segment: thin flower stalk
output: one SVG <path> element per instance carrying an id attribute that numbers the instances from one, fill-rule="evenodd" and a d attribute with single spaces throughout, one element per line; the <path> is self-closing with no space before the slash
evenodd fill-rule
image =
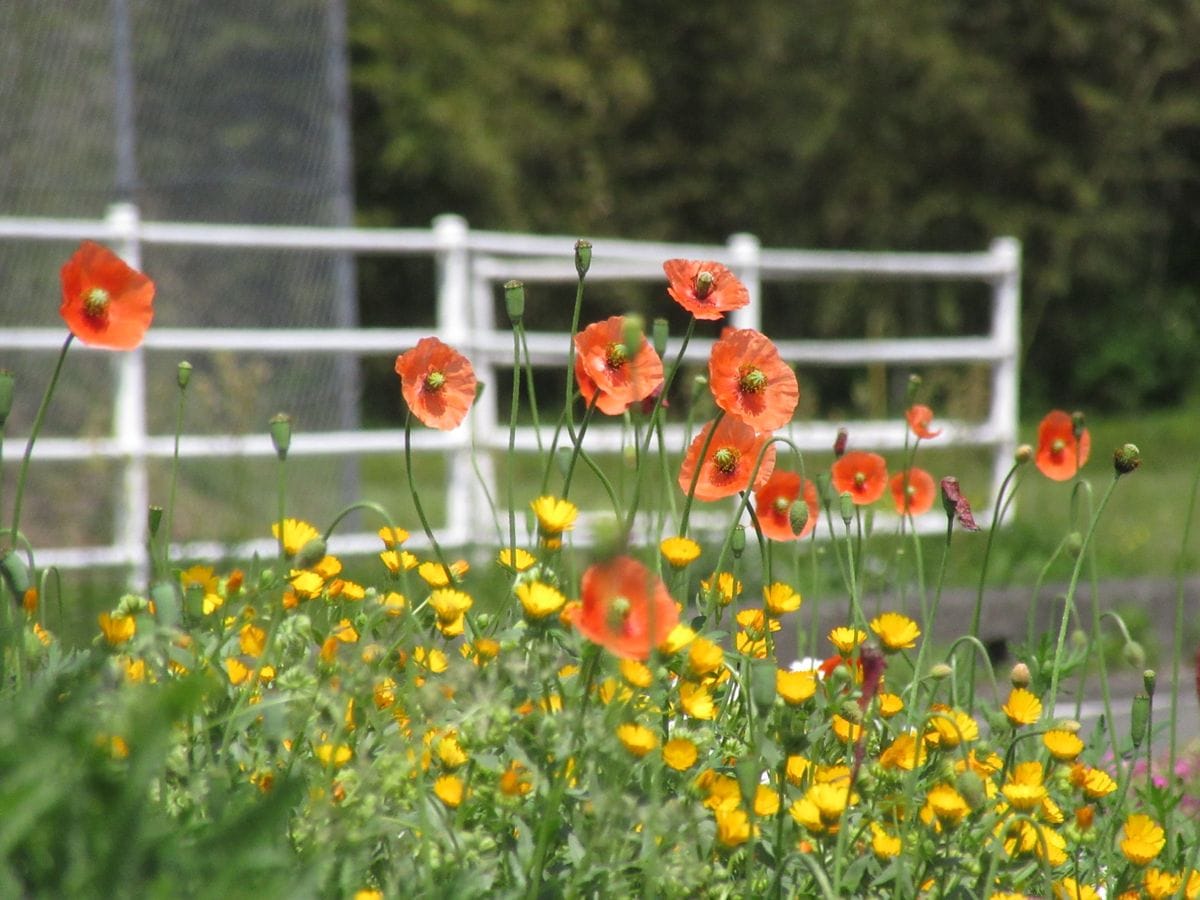
<path id="1" fill-rule="evenodd" d="M 1185 512 L 1175 577 L 1174 629 L 1172 645 L 1170 719 L 1171 723 L 1168 756 L 1168 772 L 1175 773 L 1178 756 L 1180 674 L 1183 662 L 1183 650 L 1182 645 L 1184 628 L 1185 572 L 1186 549 L 1189 545 L 1194 519 L 1197 496 L 1200 491 L 1200 463 L 1193 474 Z M 1191 854 L 1194 860 L 1200 842 L 1195 842 Z M 1171 827 L 1169 821 L 1167 827 L 1168 843 L 1171 839 Z"/>

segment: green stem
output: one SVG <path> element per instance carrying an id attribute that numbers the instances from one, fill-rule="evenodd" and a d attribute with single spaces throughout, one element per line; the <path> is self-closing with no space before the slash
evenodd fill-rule
<path id="1" fill-rule="evenodd" d="M 175 427 L 174 439 L 167 507 L 165 511 L 163 536 L 161 544 L 161 559 L 158 577 L 165 577 L 169 562 L 170 548 L 173 532 L 173 523 L 178 479 L 180 438 L 182 430 L 186 396 L 186 388 L 180 385 Z"/>
<path id="2" fill-rule="evenodd" d="M 1184 584 L 1186 549 L 1190 540 L 1197 495 L 1200 490 L 1200 464 L 1193 475 L 1185 516 L 1176 571 L 1176 586 L 1173 642 L 1172 649 L 1172 670 L 1170 712 L 1171 723 L 1167 771 L 1173 779 L 1178 753 L 1178 723 L 1180 684 L 1180 673 L 1182 662 L 1182 646 L 1184 627 Z M 1171 831 L 1169 823 L 1167 829 L 1168 846 L 1170 846 Z M 1196 847 L 1200 845 L 1199 841 L 1193 848 L 1193 856 Z"/>
<path id="3" fill-rule="evenodd" d="M 536 398 L 533 374 L 533 368 L 528 347 L 526 332 L 523 326 L 518 326 L 524 362 L 523 368 L 526 381 L 526 392 L 529 398 L 530 413 L 539 453 L 543 452 L 542 437 L 541 433 L 538 406 Z"/>
<path id="4" fill-rule="evenodd" d="M 441 547 L 437 541 L 421 503 L 413 476 L 411 441 L 411 432 L 412 416 L 410 411 L 406 416 L 405 423 L 405 440 L 404 445 L 406 474 L 414 507 L 424 532 L 430 543 L 434 553 L 442 567 L 450 584 L 454 584 L 457 580 L 448 563 Z"/>
<path id="5" fill-rule="evenodd" d="M 696 462 L 691 481 L 686 495 L 678 535 L 686 538 L 690 515 L 695 493 L 702 471 L 704 462 L 715 436 L 717 428 L 725 414 L 724 410 L 719 410 L 714 418 L 701 446 Z M 627 525 L 633 521 L 629 518 Z"/>
<path id="6" fill-rule="evenodd" d="M 519 323 L 514 325 L 513 334 L 514 371 L 510 410 L 507 468 L 507 489 L 510 559 L 515 572 L 516 566 L 516 518 L 515 477 L 514 473 L 517 418 L 519 411 L 520 389 L 521 335 L 523 331 Z"/>
<path id="7" fill-rule="evenodd" d="M 919 682 L 923 668 L 926 649 L 932 641 L 934 625 L 944 585 L 953 531 L 954 515 L 947 515 L 946 539 L 944 545 L 942 563 L 939 571 L 937 584 L 928 617 L 924 623 L 924 634 L 920 644 L 913 672 L 913 680 L 912 684 L 914 688 Z"/>
<path id="8" fill-rule="evenodd" d="M 574 437 L 572 452 L 564 479 L 561 496 L 564 500 L 568 498 L 573 475 L 578 459 L 583 452 L 582 445 L 586 432 L 594 414 L 600 394 L 598 390 L 593 396 L 587 407 L 577 436 Z"/>

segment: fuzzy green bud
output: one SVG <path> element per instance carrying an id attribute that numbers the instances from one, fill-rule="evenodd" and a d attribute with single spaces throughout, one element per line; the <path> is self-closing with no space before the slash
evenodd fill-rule
<path id="1" fill-rule="evenodd" d="M 147 521 L 148 531 L 151 539 L 156 537 L 162 521 L 164 511 L 162 507 L 157 505 L 151 505 L 148 509 Z"/>
<path id="2" fill-rule="evenodd" d="M 154 584 L 151 589 L 150 598 L 154 603 L 156 619 L 162 624 L 173 627 L 178 625 L 181 620 L 181 610 L 178 592 L 174 582 L 165 581 Z"/>
<path id="3" fill-rule="evenodd" d="M 645 322 L 642 316 L 635 314 L 629 314 L 624 317 L 622 333 L 622 342 L 628 355 L 636 355 L 641 346 L 644 339 L 645 327 Z"/>
<path id="4" fill-rule="evenodd" d="M 1133 746 L 1136 749 L 1140 747 L 1147 735 L 1151 709 L 1151 699 L 1146 693 L 1139 693 L 1132 699 L 1130 733 Z"/>
<path id="5" fill-rule="evenodd" d="M 906 402 L 910 405 L 915 402 L 919 391 L 922 385 L 922 380 L 921 376 L 915 373 L 911 373 L 908 377 L 906 388 Z"/>
<path id="6" fill-rule="evenodd" d="M 757 710 L 766 710 L 770 708 L 776 699 L 777 671 L 776 662 L 772 659 L 755 660 L 750 663 L 750 695 Z"/>
<path id="7" fill-rule="evenodd" d="M 1129 640 L 1123 647 L 1123 655 L 1126 662 L 1134 669 L 1143 668 L 1145 664 L 1145 652 L 1141 644 L 1137 641 Z"/>
<path id="8" fill-rule="evenodd" d="M 744 525 L 735 525 L 731 533 L 731 540 L 730 545 L 731 551 L 735 559 L 740 559 L 746 547 L 746 537 Z"/>
<path id="9" fill-rule="evenodd" d="M 1119 476 L 1131 473 L 1141 465 L 1140 449 L 1132 443 L 1126 443 L 1115 450 L 1113 459 L 1115 472 Z"/>
<path id="10" fill-rule="evenodd" d="M 861 724 L 863 720 L 863 712 L 857 701 L 847 699 L 839 706 L 838 713 L 845 719 L 854 724 Z"/>
<path id="11" fill-rule="evenodd" d="M 986 787 L 980 775 L 973 770 L 967 769 L 957 775 L 956 782 L 957 789 L 969 807 L 973 810 L 981 808 L 987 801 Z"/>
<path id="12" fill-rule="evenodd" d="M 1072 531 L 1066 538 L 1065 550 L 1073 559 L 1077 559 L 1082 551 L 1084 541 L 1081 533 L 1077 531 Z"/>
<path id="13" fill-rule="evenodd" d="M 791 504 L 789 511 L 789 520 L 791 528 L 794 534 L 799 534 L 803 532 L 808 523 L 810 513 L 806 502 L 801 498 Z"/>
<path id="14" fill-rule="evenodd" d="M 930 677 L 936 680 L 943 680 L 953 675 L 953 668 L 949 665 L 945 663 L 937 663 L 931 667 L 929 673 Z"/>
<path id="15" fill-rule="evenodd" d="M 1143 673 L 1143 684 L 1146 692 L 1152 699 L 1154 695 L 1157 681 L 1157 675 L 1155 670 L 1151 669 L 1146 669 Z"/>
<path id="16" fill-rule="evenodd" d="M 1071 415 L 1074 436 L 1077 441 L 1080 439 L 1085 429 L 1085 416 L 1083 412 L 1076 410 Z"/>
<path id="17" fill-rule="evenodd" d="M 11 371 L 0 369 L 0 428 L 4 427 L 13 405 L 14 400 L 15 378 Z"/>
<path id="18" fill-rule="evenodd" d="M 181 361 L 177 367 L 177 384 L 181 391 L 186 389 L 189 383 L 193 369 L 192 365 L 186 361 Z"/>
<path id="19" fill-rule="evenodd" d="M 1073 647 L 1079 650 L 1085 650 L 1089 644 L 1089 637 L 1086 631 L 1079 629 L 1074 629 L 1070 636 L 1070 640 Z"/>
<path id="20" fill-rule="evenodd" d="M 516 280 L 510 280 L 504 284 L 504 294 L 506 310 L 511 323 L 515 326 L 522 323 L 525 305 L 525 294 L 523 282 Z"/>
<path id="21" fill-rule="evenodd" d="M 25 593 L 32 585 L 29 569 L 25 560 L 15 549 L 9 549 L 0 560 L 0 573 L 19 604 Z"/>
<path id="22" fill-rule="evenodd" d="M 583 279 L 586 275 L 590 267 L 592 256 L 592 245 L 589 241 L 580 239 L 576 242 L 574 248 L 574 256 L 575 266 L 579 279 Z"/>
<path id="23" fill-rule="evenodd" d="M 839 507 L 841 518 L 848 528 L 853 519 L 854 509 L 853 497 L 850 492 L 844 490 L 839 497 Z"/>
<path id="24" fill-rule="evenodd" d="M 277 456 L 280 461 L 286 460 L 290 446 L 292 430 L 292 421 L 290 416 L 281 412 L 273 416 L 269 422 L 270 434 Z"/>
<path id="25" fill-rule="evenodd" d="M 658 317 L 653 320 L 652 327 L 652 344 L 657 354 L 661 357 L 665 355 L 669 334 L 669 324 L 666 318 Z"/>
<path id="26" fill-rule="evenodd" d="M 308 569 L 320 562 L 327 554 L 326 542 L 320 537 L 309 539 L 297 552 L 294 561 L 295 568 Z"/>

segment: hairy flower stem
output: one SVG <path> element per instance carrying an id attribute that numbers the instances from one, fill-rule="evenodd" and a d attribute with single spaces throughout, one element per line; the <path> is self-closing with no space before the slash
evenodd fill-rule
<path id="1" fill-rule="evenodd" d="M 518 325 L 517 329 L 519 333 L 524 362 L 522 367 L 526 381 L 526 393 L 529 399 L 530 414 L 534 430 L 535 439 L 539 453 L 543 452 L 543 447 L 539 413 L 534 384 L 533 368 L 528 347 L 526 331 L 522 325 Z M 514 373 L 514 378 L 518 377 Z"/>
<path id="2" fill-rule="evenodd" d="M 406 416 L 405 423 L 405 470 L 415 511 L 433 551 L 442 567 L 450 585 L 454 585 L 458 580 L 457 576 L 451 570 L 444 553 L 434 534 L 420 500 L 413 476 L 411 441 L 411 433 L 412 415 L 410 411 Z"/>
<path id="3" fill-rule="evenodd" d="M 179 451 L 186 397 L 186 388 L 181 384 L 179 388 L 179 397 L 176 414 L 173 449 L 168 496 L 168 503 L 165 511 L 163 535 L 160 543 L 161 556 L 156 565 L 155 578 L 165 578 L 169 562 L 170 548 L 173 532 L 173 523 L 176 499 L 179 464 Z"/>
<path id="4" fill-rule="evenodd" d="M 578 434 L 574 436 L 572 451 L 564 478 L 561 496 L 564 500 L 568 498 L 574 471 L 579 458 L 583 453 L 582 445 L 586 432 L 594 414 L 600 394 L 598 390 L 588 404 L 583 417 Z"/>
<path id="5" fill-rule="evenodd" d="M 515 451 L 517 420 L 519 410 L 520 394 L 521 342 L 522 327 L 518 322 L 513 328 L 514 373 L 510 409 L 507 464 L 506 470 L 507 478 L 507 496 L 510 558 L 515 576 L 517 543 L 516 534 L 516 509 L 515 486 Z"/>
<path id="6" fill-rule="evenodd" d="M 918 650 L 916 661 L 913 668 L 913 680 L 909 690 L 915 690 L 920 681 L 927 649 L 933 639 L 934 627 L 944 585 L 952 539 L 954 520 L 954 516 L 950 515 L 947 519 L 946 539 L 944 543 L 942 561 L 934 594 L 928 616 L 924 624 L 925 631 Z"/>

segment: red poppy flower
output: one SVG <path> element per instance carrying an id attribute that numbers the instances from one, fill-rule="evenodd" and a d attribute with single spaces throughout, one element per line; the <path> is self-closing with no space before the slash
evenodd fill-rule
<path id="1" fill-rule="evenodd" d="M 672 298 L 692 314 L 695 319 L 708 320 L 718 320 L 723 318 L 725 313 L 749 305 L 749 292 L 736 276 L 722 264 L 714 262 L 671 259 L 663 264 L 664 271 L 669 281 L 668 292 Z"/>
<path id="2" fill-rule="evenodd" d="M 89 345 L 120 350 L 134 349 L 140 345 L 153 317 L 154 283 L 143 274 L 131 268 L 107 248 L 86 240 L 61 269 L 62 300 L 60 314 L 76 338 Z"/>
<path id="3" fill-rule="evenodd" d="M 774 444 L 768 445 L 760 465 L 751 485 L 751 477 L 760 452 L 772 435 L 761 433 L 735 419 L 724 416 L 717 425 L 704 459 L 699 458 L 713 424 L 707 423 L 691 444 L 681 466 L 678 482 L 683 492 L 688 493 L 698 464 L 701 468 L 694 495 L 698 499 L 707 501 L 720 499 L 747 489 L 757 490 L 768 481 L 774 468 L 776 454 Z"/>
<path id="4" fill-rule="evenodd" d="M 402 394 L 412 413 L 425 425 L 440 430 L 451 430 L 459 425 L 465 417 L 475 397 L 476 381 L 472 366 L 467 358 L 435 337 L 427 337 L 420 340 L 416 347 L 396 357 L 395 370 L 401 378 Z"/>
<path id="5" fill-rule="evenodd" d="M 795 410 L 799 396 L 797 380 L 792 368 L 783 361 L 773 343 L 758 331 L 751 329 L 726 329 L 711 351 L 709 363 L 709 382 L 716 404 L 730 415 L 760 431 L 773 431 L 787 424 Z"/>
<path id="6" fill-rule="evenodd" d="M 890 488 L 895 507 L 898 514 L 920 515 L 932 508 L 938 490 L 932 477 L 927 471 L 914 467 L 905 472 L 896 473 L 891 479 Z"/>
<path id="7" fill-rule="evenodd" d="M 932 409 L 926 405 L 915 404 L 906 411 L 906 419 L 915 436 L 921 439 L 933 439 L 942 433 L 942 429 L 931 430 L 929 426 L 934 416 Z"/>
<path id="8" fill-rule="evenodd" d="M 832 483 L 839 494 L 849 492 L 855 505 L 868 505 L 879 499 L 887 488 L 888 480 L 885 460 L 877 454 L 864 451 L 851 451 L 835 461 L 832 467 Z"/>
<path id="9" fill-rule="evenodd" d="M 631 558 L 622 556 L 590 566 L 583 575 L 581 585 L 581 604 L 570 611 L 571 621 L 584 637 L 602 646 L 615 655 L 624 658 L 646 660 L 654 648 L 661 644 L 678 623 L 678 610 L 664 583 L 641 563 Z"/>
<path id="10" fill-rule="evenodd" d="M 651 396 L 663 383 L 663 364 L 644 334 L 635 353 L 625 346 L 625 319 L 621 316 L 613 316 L 604 321 L 591 324 L 575 336 L 576 356 L 575 373 L 582 397 L 589 405 L 595 396 L 595 404 L 600 411 L 609 415 L 620 415 L 631 404 Z"/>
<path id="11" fill-rule="evenodd" d="M 762 531 L 768 538 L 779 541 L 789 541 L 804 537 L 814 529 L 819 517 L 819 504 L 816 486 L 812 481 L 803 478 L 797 473 L 776 469 L 769 479 L 756 493 L 756 513 Z M 792 528 L 791 513 L 793 505 L 802 494 L 809 515 L 800 533 L 796 533 Z"/>
<path id="12" fill-rule="evenodd" d="M 1038 431 L 1038 448 L 1036 456 L 1036 466 L 1048 477 L 1057 481 L 1069 480 L 1087 460 L 1090 452 L 1090 434 L 1086 428 L 1082 429 L 1080 436 L 1076 440 L 1074 423 L 1071 415 L 1061 410 L 1054 410 L 1047 414 L 1040 423 Z"/>

